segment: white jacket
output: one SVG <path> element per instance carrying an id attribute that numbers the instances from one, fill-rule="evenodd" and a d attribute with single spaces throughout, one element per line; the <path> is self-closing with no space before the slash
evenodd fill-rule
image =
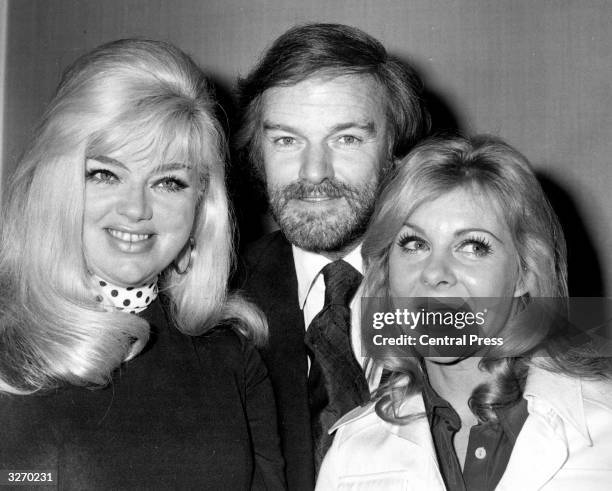
<path id="1" fill-rule="evenodd" d="M 523 395 L 528 401 L 528 417 L 517 439 L 505 472 L 496 489 L 500 491 L 563 490 L 612 491 L 612 382 L 591 382 L 555 374 L 544 370 L 531 368 Z M 323 463 L 316 486 L 316 490 L 444 490 L 445 486 L 438 467 L 434 446 L 426 416 L 405 425 L 396 425 L 385 422 L 377 416 L 372 403 L 349 412 L 334 427 L 337 431 L 334 441 Z M 418 394 L 407 399 L 402 406 L 402 414 L 412 414 L 425 411 L 422 396 Z"/>

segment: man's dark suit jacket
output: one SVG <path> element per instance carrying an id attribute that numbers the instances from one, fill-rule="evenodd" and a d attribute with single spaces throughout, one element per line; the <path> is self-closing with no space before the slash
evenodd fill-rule
<path id="1" fill-rule="evenodd" d="M 273 387 L 277 404 L 281 442 L 286 463 L 286 475 L 290 490 L 310 490 L 314 488 L 314 466 L 307 386 L 307 355 L 304 342 L 305 329 L 303 315 L 299 305 L 297 281 L 291 246 L 280 232 L 274 232 L 255 242 L 243 257 L 245 270 L 242 287 L 250 298 L 261 308 L 267 317 L 270 331 L 269 345 L 262 353 Z"/>

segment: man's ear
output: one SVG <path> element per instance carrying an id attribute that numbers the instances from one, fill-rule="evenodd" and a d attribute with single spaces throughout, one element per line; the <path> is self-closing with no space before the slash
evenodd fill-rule
<path id="1" fill-rule="evenodd" d="M 514 295 L 516 297 L 520 297 L 526 294 L 531 293 L 536 291 L 536 284 L 534 272 L 529 269 L 525 268 L 521 268 L 519 278 L 516 285 Z"/>

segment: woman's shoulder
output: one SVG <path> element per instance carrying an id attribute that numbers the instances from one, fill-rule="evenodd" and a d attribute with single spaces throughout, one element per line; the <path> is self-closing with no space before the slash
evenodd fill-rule
<path id="1" fill-rule="evenodd" d="M 212 349 L 216 350 L 220 349 L 230 353 L 234 353 L 238 355 L 243 353 L 250 348 L 248 340 L 238 331 L 232 325 L 225 324 L 214 327 L 202 334 L 193 337 L 193 342 L 197 349 L 201 349 L 208 350 Z"/>
<path id="2" fill-rule="evenodd" d="M 222 324 L 215 326 L 206 332 L 193 338 L 196 344 L 222 346 L 232 349 L 241 350 L 248 346 L 248 342 L 242 334 L 230 324 Z"/>
<path id="3" fill-rule="evenodd" d="M 370 435 L 380 435 L 384 433 L 392 432 L 392 428 L 390 424 L 381 418 L 377 413 L 376 406 L 377 401 L 372 401 L 362 406 L 357 407 L 350 411 L 341 418 L 332 426 L 331 431 L 336 433 L 335 439 L 336 445 L 340 447 L 357 438 L 370 439 Z"/>
<path id="4" fill-rule="evenodd" d="M 603 380 L 583 380 L 582 383 L 584 400 L 602 407 L 606 408 L 612 413 L 612 380 L 608 379 Z"/>
<path id="5" fill-rule="evenodd" d="M 368 404 L 356 408 L 345 415 L 332 426 L 331 432 L 335 433 L 333 444 L 333 453 L 337 462 L 353 458 L 359 460 L 366 457 L 375 448 L 380 448 L 376 442 L 387 439 L 390 433 L 388 424 L 378 416 L 375 407 L 376 402 L 369 402 Z"/>
<path id="6" fill-rule="evenodd" d="M 556 415 L 563 420 L 567 429 L 571 428 L 591 445 L 594 439 L 599 440 L 602 435 L 607 435 L 606 439 L 612 440 L 612 380 L 608 379 L 596 380 L 567 375 L 537 367 L 531 367 L 529 373 L 524 393 L 524 397 L 528 400 L 528 406 L 530 414 L 538 414 L 546 419 L 552 414 Z"/>
<path id="7" fill-rule="evenodd" d="M 444 489 L 441 479 L 437 479 L 435 455 L 428 424 L 426 418 L 415 417 L 407 423 L 397 424 L 385 421 L 376 412 L 376 402 L 370 402 L 365 406 L 357 408 L 345 415 L 334 427 L 337 433 L 322 466 L 316 490 L 347 488 L 388 489 Z M 420 396 L 416 393 L 408 398 L 418 400 Z"/>
<path id="8" fill-rule="evenodd" d="M 563 406 L 566 402 L 583 401 L 588 404 L 592 403 L 612 409 L 612 379 L 608 378 L 595 379 L 563 374 L 542 367 L 532 366 L 529 371 L 524 392 L 525 398 L 543 399 Z"/>
<path id="9" fill-rule="evenodd" d="M 376 413 L 375 405 L 375 401 L 370 401 L 370 402 L 362 406 L 357 407 L 347 413 L 342 417 L 332 426 L 331 431 L 335 431 L 341 428 L 350 426 L 363 425 L 369 426 L 377 422 L 379 418 Z"/>
<path id="10" fill-rule="evenodd" d="M 247 338 L 231 325 L 227 324 L 223 324 L 215 327 L 203 334 L 193 337 L 193 341 L 195 348 L 201 359 L 205 357 L 210 360 L 214 360 L 219 364 L 235 368 L 243 368 L 252 369 L 262 363 L 256 348 Z"/>
<path id="11" fill-rule="evenodd" d="M 394 423 L 387 421 L 380 416 L 377 409 L 378 400 L 371 401 L 365 405 L 356 408 L 349 412 L 336 422 L 332 428 L 332 431 L 337 431 L 340 442 L 346 441 L 356 436 L 365 436 L 367 439 L 369 433 L 379 434 L 388 433 L 403 438 L 406 433 L 410 433 L 415 424 L 420 422 L 425 409 L 422 397 L 420 393 L 414 393 L 407 397 L 396 411 L 404 419 L 402 422 Z"/>

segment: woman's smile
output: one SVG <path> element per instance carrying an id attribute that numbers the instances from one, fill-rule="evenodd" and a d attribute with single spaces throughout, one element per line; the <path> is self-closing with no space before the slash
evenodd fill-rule
<path id="1" fill-rule="evenodd" d="M 108 233 L 114 237 L 122 241 L 133 242 L 140 242 L 150 238 L 152 234 L 138 234 L 126 232 L 110 228 L 107 228 Z"/>
<path id="2" fill-rule="evenodd" d="M 141 234 L 126 232 L 111 228 L 105 229 L 107 233 L 106 235 L 111 245 L 121 252 L 125 253 L 134 254 L 148 253 L 152 251 L 155 245 L 155 235 L 151 234 Z"/>

